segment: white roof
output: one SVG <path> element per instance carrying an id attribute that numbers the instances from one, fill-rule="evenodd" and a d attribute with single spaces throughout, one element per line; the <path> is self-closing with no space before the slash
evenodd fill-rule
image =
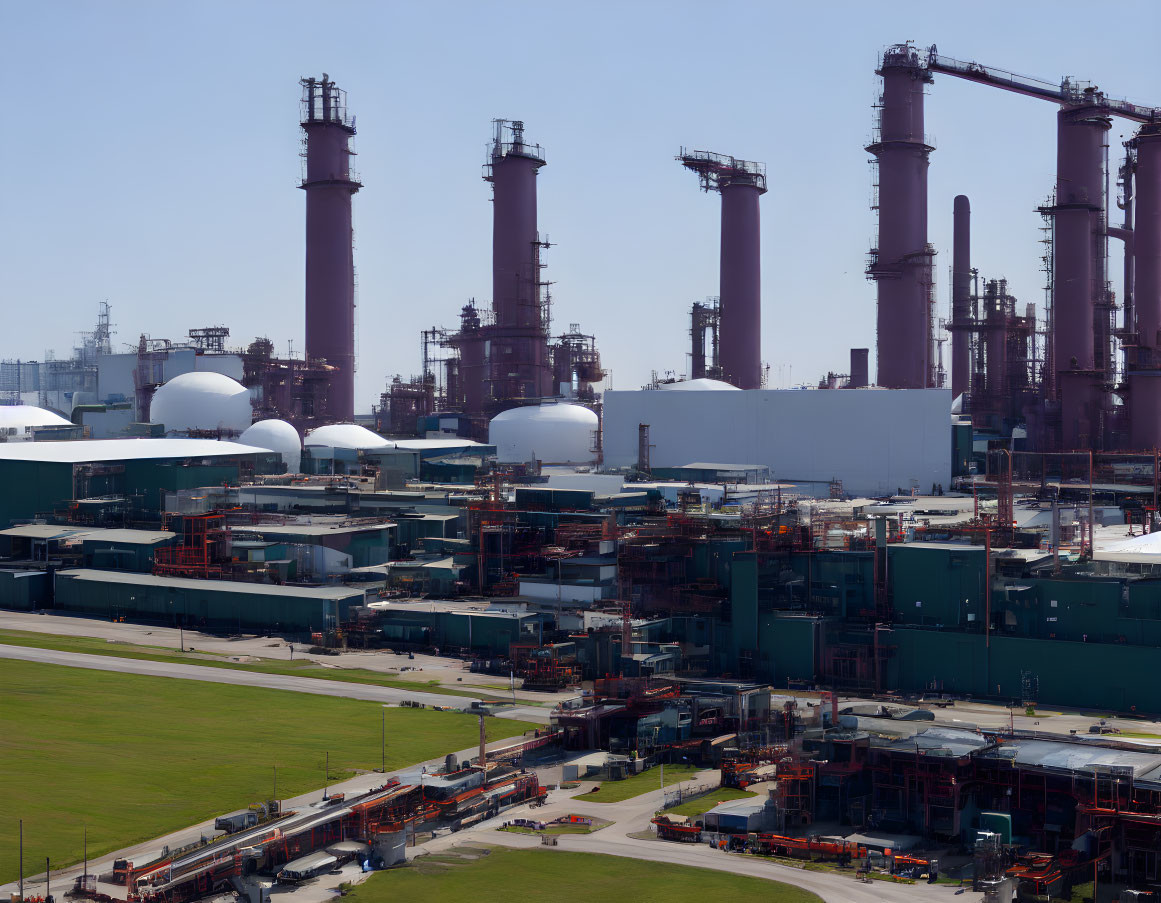
<path id="1" fill-rule="evenodd" d="M 307 434 L 305 442 L 307 446 L 355 450 L 392 447 L 393 443 L 360 425 L 351 423 L 331 424 L 316 428 Z"/>
<path id="2" fill-rule="evenodd" d="M 24 443 L 0 443 L 0 460 L 31 461 L 57 463 L 76 463 L 164 458 L 171 459 L 217 457 L 269 453 L 267 449 L 221 440 L 175 438 L 129 438 L 131 439 L 70 440 Z"/>
<path id="3" fill-rule="evenodd" d="M 395 440 L 393 443 L 396 448 L 403 450 L 430 450 L 449 448 L 483 447 L 484 443 L 469 439 L 461 438 L 449 438 L 445 439 L 415 439 Z"/>
<path id="4" fill-rule="evenodd" d="M 705 378 L 699 378 L 672 383 L 663 383 L 658 385 L 658 390 L 677 391 L 742 391 L 737 387 L 720 380 Z"/>
<path id="5" fill-rule="evenodd" d="M 74 426 L 70 421 L 52 412 L 39 407 L 27 405 L 0 405 L 0 427 L 51 426 Z"/>

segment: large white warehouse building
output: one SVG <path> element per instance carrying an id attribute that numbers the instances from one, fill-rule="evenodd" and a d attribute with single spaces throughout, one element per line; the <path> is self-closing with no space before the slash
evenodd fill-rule
<path id="1" fill-rule="evenodd" d="M 915 486 L 928 492 L 933 484 L 951 484 L 950 390 L 891 390 L 870 388 L 850 390 L 651 391 L 606 391 L 604 398 L 603 448 L 606 467 L 631 466 L 637 462 L 639 425 L 648 424 L 652 466 L 669 467 L 704 462 L 767 465 L 779 481 L 824 483 L 840 478 L 847 493 L 876 496 Z"/>

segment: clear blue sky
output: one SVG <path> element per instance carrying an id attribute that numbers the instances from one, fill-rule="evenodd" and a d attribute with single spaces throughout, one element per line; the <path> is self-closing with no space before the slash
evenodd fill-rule
<path id="1" fill-rule="evenodd" d="M 1093 80 L 1110 94 L 1161 105 L 1161 2 L 1030 2 L 622 3 L 17 2 L 0 3 L 6 124 L 0 166 L 8 175 L 0 227 L 1 358 L 40 358 L 49 347 L 64 354 L 108 298 L 121 347 L 144 334 L 180 339 L 190 327 L 225 324 L 239 345 L 261 334 L 303 348 L 303 194 L 299 189 L 298 77 L 328 72 L 346 91 L 358 121 L 357 160 L 366 188 L 354 199 L 359 283 L 357 408 L 367 410 L 391 375 L 418 371 L 421 328 L 453 325 L 466 298 L 489 299 L 491 209 L 480 169 L 492 117 L 520 118 L 549 159 L 539 181 L 541 230 L 556 244 L 549 256 L 557 328 L 575 322 L 596 335 L 615 388 L 637 386 L 655 370 L 685 370 L 689 304 L 718 292 L 718 206 L 672 158 L 682 144 L 767 162 L 770 192 L 763 198 L 763 352 L 774 386 L 846 369 L 849 346 L 874 346 L 874 291 L 862 271 L 873 227 L 867 154 L 877 55 L 886 44 L 911 39 L 945 53 L 1055 80 L 1066 74 Z M 936 247 L 941 312 L 946 310 L 953 196 L 970 195 L 974 218 L 974 262 L 987 276 L 1007 276 L 1019 300 L 1042 302 L 1038 206 L 1052 187 L 1055 154 L 1053 106 L 943 77 L 929 90 L 928 130 L 938 139 L 930 174 L 930 236 Z M 1116 120 L 1111 136 L 1116 155 L 1131 126 Z M 1120 248 L 1113 242 L 1113 280 L 1119 291 Z"/>

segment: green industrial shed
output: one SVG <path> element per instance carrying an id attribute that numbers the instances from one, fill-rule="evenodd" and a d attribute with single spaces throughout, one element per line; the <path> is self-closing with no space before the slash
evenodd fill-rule
<path id="1" fill-rule="evenodd" d="M 55 607 L 100 617 L 119 618 L 188 625 L 211 630 L 267 630 L 285 634 L 316 632 L 336 627 L 347 619 L 350 609 L 364 603 L 364 591 L 343 586 L 297 587 L 230 581 L 188 579 L 86 569 L 57 571 L 55 583 Z"/>
<path id="2" fill-rule="evenodd" d="M 257 474 L 272 473 L 280 467 L 280 455 L 267 450 L 232 442 L 213 440 L 176 438 L 138 439 L 0 443 L 0 529 L 69 509 L 82 499 L 119 497 L 146 518 L 159 516 L 163 492 L 238 481 Z"/>

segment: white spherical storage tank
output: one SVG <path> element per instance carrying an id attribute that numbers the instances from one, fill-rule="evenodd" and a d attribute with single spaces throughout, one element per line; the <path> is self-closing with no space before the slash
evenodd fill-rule
<path id="1" fill-rule="evenodd" d="M 48 426 L 72 426 L 71 422 L 55 413 L 35 406 L 25 405 L 1 405 L 0 410 L 0 441 L 24 441 L 33 439 L 33 428 Z"/>
<path id="2" fill-rule="evenodd" d="M 545 464 L 592 464 L 595 459 L 593 444 L 598 425 L 597 415 L 591 409 L 575 404 L 563 403 L 521 407 L 502 412 L 489 422 L 489 443 L 497 447 L 497 460 L 501 463 L 521 463 L 537 460 Z"/>
<path id="3" fill-rule="evenodd" d="M 307 433 L 305 444 L 309 446 L 322 447 L 345 450 L 359 450 L 389 447 L 394 445 L 379 435 L 358 424 L 348 423 L 340 423 L 321 426 Z"/>
<path id="4" fill-rule="evenodd" d="M 301 465 L 302 444 L 297 430 L 288 422 L 277 419 L 270 419 L 257 422 L 245 430 L 239 438 L 239 442 L 279 453 L 289 473 L 298 473 Z"/>
<path id="5" fill-rule="evenodd" d="M 196 371 L 178 375 L 159 387 L 152 398 L 150 409 L 150 422 L 163 424 L 167 433 L 195 430 L 242 432 L 252 424 L 252 411 L 249 390 L 238 382 L 220 373 Z"/>

